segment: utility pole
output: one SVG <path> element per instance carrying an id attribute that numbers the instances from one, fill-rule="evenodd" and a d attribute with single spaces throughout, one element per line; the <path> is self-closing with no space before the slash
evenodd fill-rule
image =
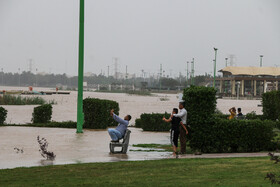
<path id="1" fill-rule="evenodd" d="M 37 76 L 38 72 L 37 74 L 38 69 L 36 68 L 35 83 L 35 85 L 38 86 L 37 83 Z"/>
<path id="2" fill-rule="evenodd" d="M 109 66 L 107 66 L 107 76 L 109 79 Z"/>
<path id="3" fill-rule="evenodd" d="M 83 104 L 83 88 L 84 60 L 84 0 L 80 0 L 80 11 L 79 30 L 79 56 L 78 75 L 78 92 L 77 111 L 77 133 L 83 133 L 83 125 L 84 121 Z"/>
<path id="4" fill-rule="evenodd" d="M 227 67 L 227 62 L 228 58 L 227 57 L 225 58 L 226 62 L 225 66 Z"/>
<path id="5" fill-rule="evenodd" d="M 260 55 L 260 67 L 262 67 L 262 61 L 263 55 Z"/>
<path id="6" fill-rule="evenodd" d="M 189 61 L 187 61 L 187 71 L 186 84 L 188 88 L 188 83 L 189 73 L 189 69 L 188 71 L 189 67 Z"/>
<path id="7" fill-rule="evenodd" d="M 160 75 L 159 79 L 160 89 L 161 91 L 161 84 L 162 70 L 162 64 L 160 64 Z"/>
<path id="8" fill-rule="evenodd" d="M 128 73 L 127 64 L 126 66 L 126 76 L 125 74 L 126 81 L 128 77 Z"/>
<path id="9" fill-rule="evenodd" d="M 3 68 L 1 68 L 2 72 L 2 87 L 4 84 L 4 75 Z"/>
<path id="10" fill-rule="evenodd" d="M 191 85 L 194 85 L 194 59 L 193 57 L 191 64 Z"/>
<path id="11" fill-rule="evenodd" d="M 18 83 L 20 87 L 20 68 L 18 68 L 19 74 L 19 76 Z"/>
<path id="12" fill-rule="evenodd" d="M 215 84 L 216 74 L 216 64 L 217 50 L 219 49 L 215 48 L 214 47 L 215 54 L 214 67 L 214 75 L 213 88 L 215 88 Z"/>

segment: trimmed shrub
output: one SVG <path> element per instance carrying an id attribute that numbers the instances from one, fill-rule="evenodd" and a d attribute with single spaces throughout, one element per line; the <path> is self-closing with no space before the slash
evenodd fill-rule
<path id="1" fill-rule="evenodd" d="M 262 115 L 257 115 L 255 111 L 253 111 L 251 112 L 246 114 L 246 119 L 249 120 L 256 120 L 254 119 L 264 120 L 264 116 Z"/>
<path id="2" fill-rule="evenodd" d="M 217 118 L 224 119 L 228 119 L 230 115 L 228 114 L 219 114 L 215 113 L 214 116 Z"/>
<path id="3" fill-rule="evenodd" d="M 163 114 L 159 113 L 154 113 L 150 114 L 144 113 L 145 114 L 141 114 L 140 119 L 137 119 L 137 122 L 144 131 L 169 131 L 170 129 L 170 123 L 167 123 L 162 120 L 163 116 L 164 117 L 168 119 L 170 116 L 170 114 L 164 113 Z"/>
<path id="4" fill-rule="evenodd" d="M 274 120 L 279 119 L 280 115 L 280 91 L 270 91 L 272 92 L 263 93 L 262 97 L 263 113 L 264 118 L 267 119 Z"/>
<path id="5" fill-rule="evenodd" d="M 226 152 L 247 152 L 266 151 L 275 149 L 275 145 L 272 141 L 275 135 L 273 131 L 275 124 L 273 121 L 249 120 L 231 120 L 212 118 L 207 120 L 202 123 L 191 126 L 189 133 L 188 139 L 190 140 L 190 147 L 194 150 L 199 150 L 205 153 L 213 153 L 217 152 L 221 153 Z"/>
<path id="6" fill-rule="evenodd" d="M 45 104 L 34 108 L 34 110 L 32 116 L 33 116 L 32 121 L 34 123 L 46 123 L 50 122 L 52 115 L 52 105 L 50 104 Z"/>
<path id="7" fill-rule="evenodd" d="M 84 128 L 101 129 L 105 129 L 110 126 L 116 126 L 117 124 L 110 115 L 111 108 L 112 109 L 114 109 L 114 112 L 117 116 L 119 113 L 119 104 L 115 101 L 107 100 L 103 100 L 95 98 L 87 98 L 83 100 L 84 122 Z"/>
<path id="8" fill-rule="evenodd" d="M 141 122 L 142 122 L 140 118 L 137 118 L 135 121 L 135 127 L 138 128 L 142 128 L 142 126 Z"/>
<path id="9" fill-rule="evenodd" d="M 0 124 L 4 124 L 5 119 L 6 121 L 7 114 L 7 110 L 5 108 L 1 107 L 0 108 Z"/>
<path id="10" fill-rule="evenodd" d="M 217 100 L 216 102 L 216 90 L 213 88 L 206 87 L 200 86 L 191 86 L 190 88 L 184 89 L 183 98 L 185 102 L 185 107 L 188 113 L 188 122 L 192 123 L 192 121 L 203 120 L 205 120 L 212 117 L 215 112 Z"/>

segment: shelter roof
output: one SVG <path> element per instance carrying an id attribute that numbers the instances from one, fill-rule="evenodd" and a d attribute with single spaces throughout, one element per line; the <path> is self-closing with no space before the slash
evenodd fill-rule
<path id="1" fill-rule="evenodd" d="M 237 67 L 229 66 L 224 68 L 218 71 L 221 72 L 228 72 L 232 74 L 233 75 L 245 75 L 256 76 L 260 75 L 265 76 L 265 75 L 270 76 L 280 76 L 280 68 L 278 67 Z"/>

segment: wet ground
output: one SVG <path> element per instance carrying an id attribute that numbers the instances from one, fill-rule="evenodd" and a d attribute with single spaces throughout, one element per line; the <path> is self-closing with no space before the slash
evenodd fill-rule
<path id="1" fill-rule="evenodd" d="M 131 149 L 139 150 L 139 148 L 130 146 L 133 144 L 148 144 L 152 143 L 163 144 L 169 144 L 169 133 L 143 132 L 139 129 L 134 128 L 130 128 L 131 132 L 130 143 L 127 154 L 109 154 L 109 145 L 110 139 L 106 130 L 86 130 L 81 134 L 76 134 L 76 129 L 48 128 L 18 127 L 0 127 L 0 169 L 6 168 L 37 166 L 53 164 L 87 163 L 88 162 L 108 162 L 117 161 L 140 160 L 145 160 L 165 158 L 170 157 L 171 153 L 165 152 L 153 152 L 131 151 Z M 52 151 L 56 156 L 55 162 L 47 161 L 40 155 L 37 139 L 38 135 L 47 139 L 49 144 L 48 151 Z M 21 151 L 17 152 L 14 148 L 18 148 L 23 150 L 23 154 Z"/>

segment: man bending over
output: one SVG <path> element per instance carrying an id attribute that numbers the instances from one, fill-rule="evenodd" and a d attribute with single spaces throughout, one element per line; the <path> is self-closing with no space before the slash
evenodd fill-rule
<path id="1" fill-rule="evenodd" d="M 129 115 L 125 116 L 124 119 L 122 119 L 118 116 L 115 113 L 114 115 L 114 111 L 113 108 L 110 112 L 111 117 L 112 116 L 115 121 L 119 123 L 117 127 L 116 128 L 116 129 L 109 128 L 108 131 L 109 134 L 112 140 L 112 142 L 118 142 L 119 140 L 120 139 L 124 137 L 122 136 L 124 136 L 128 126 L 129 122 L 131 118 L 131 116 Z"/>

